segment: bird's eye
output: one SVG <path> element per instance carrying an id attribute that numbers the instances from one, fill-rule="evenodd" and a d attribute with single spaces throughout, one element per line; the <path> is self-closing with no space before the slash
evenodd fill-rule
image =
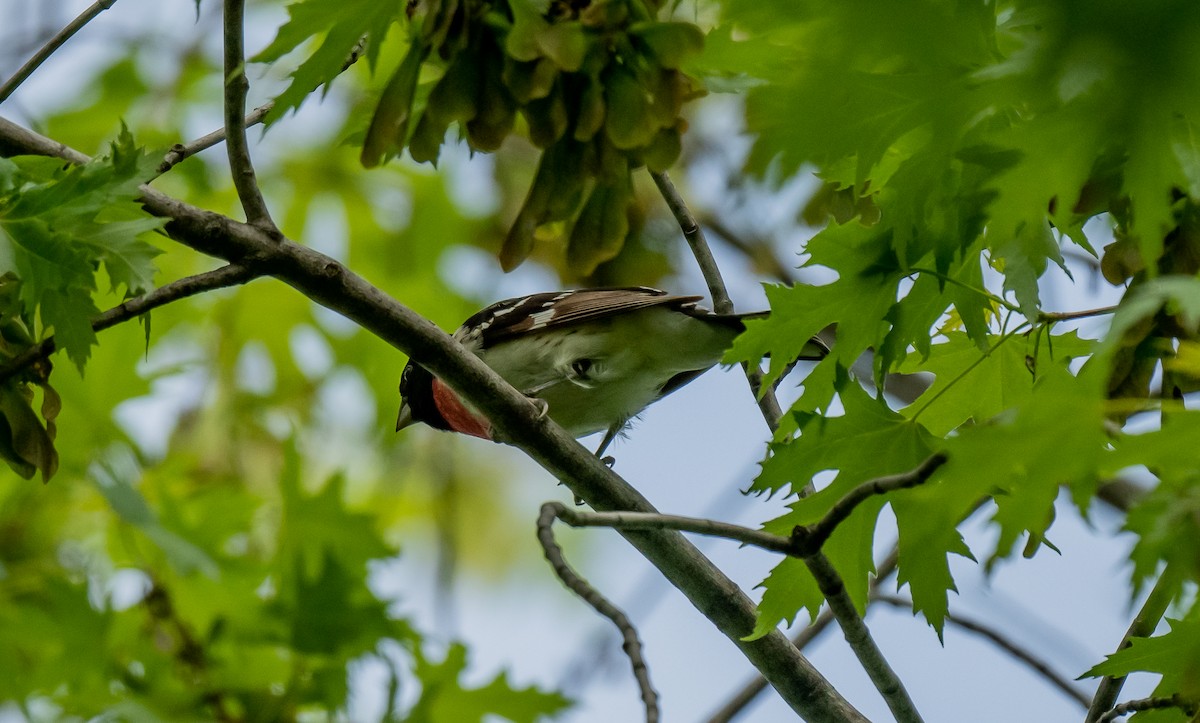
<path id="1" fill-rule="evenodd" d="M 572 370 L 577 377 L 586 377 L 593 364 L 592 360 L 585 358 L 581 358 L 572 362 L 571 367 Z"/>

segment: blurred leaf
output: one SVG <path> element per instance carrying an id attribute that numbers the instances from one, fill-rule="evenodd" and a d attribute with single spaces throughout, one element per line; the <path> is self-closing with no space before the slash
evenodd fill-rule
<path id="1" fill-rule="evenodd" d="M 362 38 L 366 36 L 365 53 L 371 69 L 375 69 L 381 48 L 392 24 L 400 19 L 404 3 L 367 0 L 345 0 L 332 3 L 321 0 L 301 0 L 288 5 L 289 21 L 279 28 L 275 38 L 267 47 L 251 58 L 252 62 L 273 63 L 315 37 L 322 36 L 318 46 L 291 74 L 292 82 L 285 91 L 276 98 L 274 107 L 268 115 L 267 122 L 271 123 L 281 118 L 289 111 L 299 108 L 304 99 L 319 87 L 329 85 L 342 71 L 351 54 Z"/>
<path id="2" fill-rule="evenodd" d="M 58 468 L 58 457 L 53 440 L 31 407 L 31 396 L 26 396 L 14 383 L 0 384 L 0 455 L 11 468 L 27 480 L 37 472 L 41 472 L 43 482 L 48 482 Z"/>
<path id="3" fill-rule="evenodd" d="M 457 643 L 450 647 L 444 660 L 435 663 L 422 656 L 418 657 L 415 672 L 422 685 L 421 696 L 405 718 L 414 723 L 481 723 L 489 714 L 499 716 L 514 723 L 533 723 L 544 716 L 554 716 L 570 707 L 571 703 L 558 693 L 545 693 L 533 687 L 518 689 L 511 686 L 503 672 L 481 687 L 465 687 L 459 679 L 467 666 L 466 649 Z"/>

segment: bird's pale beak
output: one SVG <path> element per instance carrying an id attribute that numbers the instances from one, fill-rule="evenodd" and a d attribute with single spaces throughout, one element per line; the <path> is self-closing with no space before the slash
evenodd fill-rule
<path id="1" fill-rule="evenodd" d="M 414 419 L 410 408 L 406 401 L 402 401 L 399 411 L 396 427 L 397 432 L 413 424 L 415 420 Z"/>

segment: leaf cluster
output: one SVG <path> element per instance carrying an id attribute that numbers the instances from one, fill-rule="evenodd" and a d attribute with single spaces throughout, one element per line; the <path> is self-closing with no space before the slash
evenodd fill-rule
<path id="1" fill-rule="evenodd" d="M 585 276 L 620 252 L 628 232 L 633 191 L 630 171 L 643 165 L 664 171 L 678 158 L 685 121 L 679 116 L 684 102 L 698 94 L 680 64 L 702 49 L 703 35 L 693 23 L 655 21 L 656 8 L 642 0 L 590 4 L 579 8 L 566 3 L 540 7 L 525 0 L 503 3 L 445 1 L 429 3 L 421 17 L 414 18 L 407 52 L 383 90 L 363 140 L 362 161 L 368 168 L 407 147 L 414 161 L 436 163 L 448 129 L 455 123 L 473 151 L 496 151 L 522 118 L 529 140 L 543 151 L 533 183 L 499 253 L 502 266 L 509 271 L 529 256 L 539 229 L 550 224 L 568 224 L 567 258 L 572 269 Z M 441 76 L 422 83 L 423 69 L 440 68 Z"/>

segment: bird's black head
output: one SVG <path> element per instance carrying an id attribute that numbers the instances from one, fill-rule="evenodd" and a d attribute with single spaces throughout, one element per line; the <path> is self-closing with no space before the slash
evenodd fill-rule
<path id="1" fill-rule="evenodd" d="M 398 431 L 416 422 L 420 422 L 441 430 L 451 430 L 450 426 L 438 409 L 433 396 L 433 375 L 423 367 L 410 360 L 403 371 L 399 387 L 402 400 L 396 427 Z"/>

